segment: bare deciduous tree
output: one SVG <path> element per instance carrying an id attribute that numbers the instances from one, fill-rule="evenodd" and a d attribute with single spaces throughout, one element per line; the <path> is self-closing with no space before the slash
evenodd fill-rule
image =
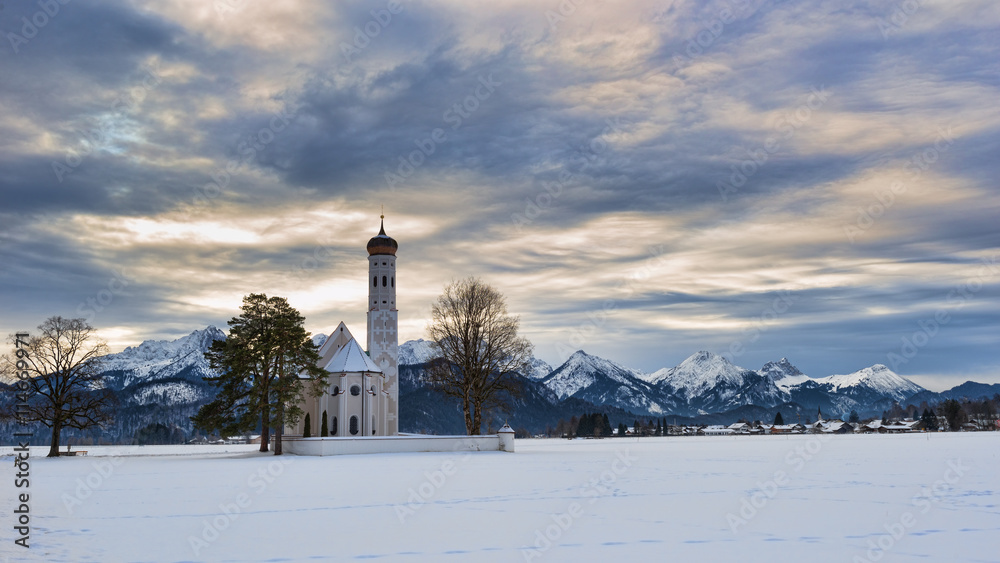
<path id="1" fill-rule="evenodd" d="M 428 380 L 447 395 L 458 399 L 462 406 L 468 436 L 480 433 L 485 411 L 492 408 L 506 408 L 506 399 L 519 392 L 514 379 L 516 374 L 529 370 L 533 347 L 528 340 L 518 335 L 519 317 L 508 314 L 505 297 L 498 290 L 478 279 L 470 277 L 447 286 L 432 308 L 432 321 L 427 331 L 434 342 L 438 358 L 429 365 Z"/>
<path id="2" fill-rule="evenodd" d="M 24 422 L 39 422 L 52 429 L 49 457 L 57 457 L 62 428 L 83 429 L 108 423 L 117 404 L 117 396 L 103 385 L 101 365 L 102 357 L 108 353 L 108 346 L 96 337 L 96 330 L 83 319 L 66 319 L 56 316 L 48 319 L 38 327 L 39 333 L 26 339 L 20 348 L 24 353 L 5 355 L 0 360 L 0 368 L 8 380 L 20 373 L 27 372 L 30 376 L 15 385 L 18 407 L 15 417 Z"/>

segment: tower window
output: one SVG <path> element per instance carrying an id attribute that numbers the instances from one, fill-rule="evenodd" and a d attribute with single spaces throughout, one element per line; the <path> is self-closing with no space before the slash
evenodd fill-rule
<path id="1" fill-rule="evenodd" d="M 391 287 L 395 288 L 394 287 L 394 275 L 391 279 Z"/>
<path id="2" fill-rule="evenodd" d="M 382 275 L 382 286 L 385 287 L 389 284 L 388 283 L 387 276 Z"/>
<path id="3" fill-rule="evenodd" d="M 376 287 L 377 287 L 378 283 L 377 276 L 374 276 L 373 279 L 373 286 Z"/>
<path id="4" fill-rule="evenodd" d="M 350 392 L 352 396 L 358 396 L 360 393 L 360 387 L 356 385 L 355 385 L 350 388 Z"/>
<path id="5" fill-rule="evenodd" d="M 358 416 L 351 416 L 349 423 L 349 430 L 352 435 L 357 435 L 359 431 L 358 426 Z"/>
<path id="6" fill-rule="evenodd" d="M 332 393 L 333 396 L 336 396 L 340 394 L 340 391 L 339 386 L 335 386 Z"/>

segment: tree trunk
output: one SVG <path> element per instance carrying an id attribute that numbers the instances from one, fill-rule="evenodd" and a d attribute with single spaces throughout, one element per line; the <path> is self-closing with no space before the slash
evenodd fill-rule
<path id="1" fill-rule="evenodd" d="M 278 417 L 277 415 L 278 423 L 275 429 L 274 451 L 274 455 L 282 455 L 283 414 L 283 403 L 279 402 L 277 409 Z"/>
<path id="2" fill-rule="evenodd" d="M 53 425 L 52 429 L 52 433 L 50 447 L 47 457 L 59 457 L 59 446 L 61 430 L 61 426 L 57 420 Z"/>
<path id="3" fill-rule="evenodd" d="M 263 406 L 261 417 L 262 423 L 261 446 L 259 450 L 261 452 L 267 452 L 269 447 L 270 439 L 270 430 L 269 423 L 270 415 L 268 406 Z"/>
<path id="4" fill-rule="evenodd" d="M 480 434 L 482 425 L 482 416 L 481 412 L 482 410 L 480 406 L 474 404 L 473 421 L 473 433 L 470 435 L 476 435 Z"/>
<path id="5" fill-rule="evenodd" d="M 463 404 L 463 411 L 465 419 L 466 430 L 468 436 L 474 435 L 473 428 L 473 420 L 469 402 L 467 399 Z"/>

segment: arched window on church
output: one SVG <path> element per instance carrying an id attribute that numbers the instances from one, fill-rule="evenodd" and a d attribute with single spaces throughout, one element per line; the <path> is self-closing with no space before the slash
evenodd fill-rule
<path id="1" fill-rule="evenodd" d="M 382 275 L 382 283 L 383 287 L 386 287 L 388 284 L 387 276 Z"/>
<path id="2" fill-rule="evenodd" d="M 340 391 L 339 386 L 335 386 L 331 394 L 334 396 L 336 396 L 340 394 Z"/>
<path id="3" fill-rule="evenodd" d="M 373 415 L 372 420 L 372 435 L 375 435 L 376 432 L 375 427 L 375 418 Z"/>
<path id="4" fill-rule="evenodd" d="M 351 416 L 349 423 L 349 430 L 351 435 L 357 435 L 359 431 L 358 426 L 358 416 Z"/>
<path id="5" fill-rule="evenodd" d="M 336 436 L 338 431 L 338 417 L 333 415 L 332 419 L 330 431 L 330 435 L 332 436 Z"/>

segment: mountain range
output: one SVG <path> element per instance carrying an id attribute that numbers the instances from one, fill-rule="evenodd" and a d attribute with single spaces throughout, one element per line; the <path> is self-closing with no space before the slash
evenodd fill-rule
<path id="1" fill-rule="evenodd" d="M 489 413 L 488 421 L 496 428 L 505 421 L 538 433 L 562 420 L 586 412 L 605 412 L 614 424 L 647 417 L 668 417 L 676 423 L 727 423 L 742 419 L 768 419 L 778 411 L 810 420 L 819 408 L 826 417 L 845 417 L 853 410 L 863 416 L 876 416 L 896 403 L 905 404 L 935 403 L 947 399 L 991 397 L 1000 392 L 1000 385 L 968 382 L 941 393 L 932 392 L 878 364 L 848 374 L 811 377 L 803 373 L 784 357 L 753 370 L 740 367 L 718 354 L 700 350 L 676 366 L 645 373 L 578 350 L 555 368 L 541 360 L 533 358 L 530 371 L 517 379 L 520 394 L 512 400 L 512 412 Z M 104 437 L 123 441 L 147 424 L 161 423 L 192 431 L 189 417 L 215 396 L 215 389 L 202 378 L 213 373 L 204 355 L 213 341 L 227 337 L 220 329 L 210 326 L 173 341 L 149 341 L 105 357 L 106 386 L 118 393 L 121 404 L 114 426 Z M 462 433 L 465 429 L 457 403 L 424 384 L 423 370 L 434 355 L 433 343 L 422 339 L 405 342 L 399 347 L 401 424 L 403 432 Z M 318 333 L 312 340 L 320 345 L 327 337 Z"/>

